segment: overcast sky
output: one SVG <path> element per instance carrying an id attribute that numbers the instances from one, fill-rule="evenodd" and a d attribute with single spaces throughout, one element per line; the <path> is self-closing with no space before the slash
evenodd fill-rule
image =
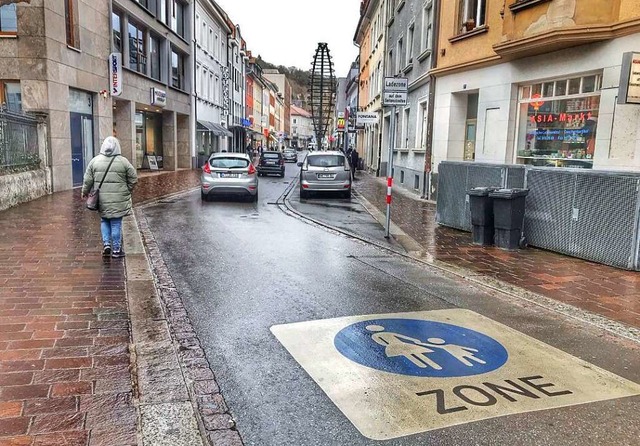
<path id="1" fill-rule="evenodd" d="M 311 68 L 311 64 L 318 42 L 327 42 L 334 62 L 337 77 L 346 77 L 351 64 L 359 52 L 353 44 L 353 38 L 359 17 L 360 0 L 216 0 L 234 22 L 238 24 L 249 49 L 254 56 L 261 55 L 264 60 L 277 65 L 294 66 L 306 70 Z"/>

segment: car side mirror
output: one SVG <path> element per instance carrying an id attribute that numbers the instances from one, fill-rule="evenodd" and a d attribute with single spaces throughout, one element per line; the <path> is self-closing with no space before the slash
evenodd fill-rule
<path id="1" fill-rule="evenodd" d="M 303 166 L 303 162 L 298 162 L 297 165 L 298 167 L 302 167 Z"/>

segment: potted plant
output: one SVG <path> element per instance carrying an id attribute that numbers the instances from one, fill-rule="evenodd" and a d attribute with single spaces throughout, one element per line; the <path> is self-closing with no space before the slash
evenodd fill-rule
<path id="1" fill-rule="evenodd" d="M 472 30 L 476 28 L 475 21 L 474 19 L 470 19 L 463 23 L 465 29 L 467 32 Z"/>

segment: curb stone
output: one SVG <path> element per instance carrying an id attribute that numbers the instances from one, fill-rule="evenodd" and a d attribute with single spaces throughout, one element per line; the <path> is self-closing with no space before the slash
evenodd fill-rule
<path id="1" fill-rule="evenodd" d="M 244 445 L 218 385 L 178 291 L 171 277 L 158 245 L 148 225 L 146 218 L 137 208 L 135 212 L 138 227 L 153 273 L 155 285 L 164 308 L 172 339 L 177 348 L 178 361 L 187 385 L 187 390 L 197 418 L 200 429 L 206 442 L 212 446 L 240 446 Z"/>

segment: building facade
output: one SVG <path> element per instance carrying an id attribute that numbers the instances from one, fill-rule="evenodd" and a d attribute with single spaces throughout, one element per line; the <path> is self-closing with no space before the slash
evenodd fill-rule
<path id="1" fill-rule="evenodd" d="M 348 145 L 349 148 L 356 149 L 357 136 L 355 124 L 356 124 L 356 116 L 358 108 L 359 71 L 359 62 L 357 58 L 350 68 L 345 89 L 345 106 L 348 111 L 347 129 L 349 138 Z M 362 157 L 363 157 L 363 154 L 358 154 Z"/>
<path id="2" fill-rule="evenodd" d="M 214 152 L 228 149 L 232 133 L 226 128 L 228 111 L 224 106 L 225 88 L 229 87 L 222 81 L 227 73 L 228 60 L 227 43 L 227 37 L 231 32 L 223 12 L 211 0 L 196 0 L 194 41 L 193 52 L 196 58 L 194 100 L 192 105 L 194 115 L 195 131 L 193 135 L 195 142 L 195 149 L 197 153 L 206 156 Z"/>
<path id="3" fill-rule="evenodd" d="M 265 69 L 263 73 L 264 77 L 275 85 L 282 97 L 283 103 L 283 120 L 282 118 L 283 128 L 281 129 L 285 141 L 290 139 L 291 130 L 290 126 L 291 112 L 291 98 L 292 94 L 291 85 L 285 74 L 281 73 L 276 69 Z"/>
<path id="4" fill-rule="evenodd" d="M 193 86 L 193 67 L 190 42 L 193 34 L 193 2 L 180 0 L 114 0 L 112 4 L 110 41 L 111 53 L 121 55 L 122 65 L 121 91 L 112 94 L 113 104 L 113 132 L 121 142 L 123 155 L 138 169 L 158 169 L 172 170 L 191 167 L 194 163 L 194 151 L 192 147 L 192 132 L 191 93 Z"/>
<path id="5" fill-rule="evenodd" d="M 366 0 L 361 3 L 361 15 L 354 39 L 354 43 L 360 47 L 360 83 L 359 104 L 360 110 L 377 114 L 379 123 L 366 125 L 358 142 L 358 152 L 364 155 L 364 164 L 367 169 L 378 175 L 386 175 L 387 155 L 388 145 L 382 141 L 382 103 L 381 98 L 384 70 L 386 35 L 388 11 L 395 8 L 395 0 Z"/>
<path id="6" fill-rule="evenodd" d="M 303 109 L 292 104 L 291 109 L 291 143 L 294 148 L 307 149 L 314 135 L 313 129 L 313 125 L 310 113 Z"/>
<path id="7" fill-rule="evenodd" d="M 246 97 L 245 93 L 246 83 L 246 63 L 248 59 L 246 52 L 246 42 L 243 40 L 239 25 L 234 25 L 230 22 L 233 31 L 228 37 L 228 68 L 229 90 L 229 111 L 227 127 L 233 133 L 230 150 L 237 152 L 241 152 L 245 150 L 247 143 L 247 134 L 246 129 L 249 125 L 245 115 Z"/>
<path id="8" fill-rule="evenodd" d="M 99 152 L 101 141 L 112 134 L 112 108 L 108 92 L 109 85 L 110 21 L 110 3 L 79 0 L 66 0 L 54 2 L 35 2 L 4 5 L 0 10 L 0 104 L 13 111 L 37 112 L 47 115 L 49 156 L 46 163 L 51 169 L 53 191 L 65 190 L 80 185 L 88 162 Z"/>
<path id="9" fill-rule="evenodd" d="M 441 14 L 440 48 L 437 69 L 434 133 L 434 165 L 443 160 L 462 160 L 497 163 L 517 163 L 541 166 L 625 170 L 638 170 L 640 166 L 640 104 L 620 103 L 620 96 L 625 95 L 620 81 L 630 74 L 623 72 L 624 54 L 639 50 L 640 34 L 640 3 L 628 0 L 567 0 L 512 2 L 503 9 L 500 2 L 478 1 L 475 10 L 469 7 L 473 2 L 464 0 L 459 6 L 454 2 L 443 2 Z"/>
<path id="10" fill-rule="evenodd" d="M 408 87 L 407 106 L 397 107 L 395 117 L 394 159 L 393 168 L 394 184 L 421 195 L 425 187 L 425 157 L 427 153 L 429 121 L 429 97 L 431 85 L 430 71 L 435 57 L 433 53 L 434 33 L 434 10 L 439 1 L 409 0 L 388 2 L 387 16 L 385 76 L 404 77 L 408 79 Z M 389 145 L 391 141 L 390 128 L 393 108 L 386 106 L 384 115 L 382 140 L 384 145 Z"/>

